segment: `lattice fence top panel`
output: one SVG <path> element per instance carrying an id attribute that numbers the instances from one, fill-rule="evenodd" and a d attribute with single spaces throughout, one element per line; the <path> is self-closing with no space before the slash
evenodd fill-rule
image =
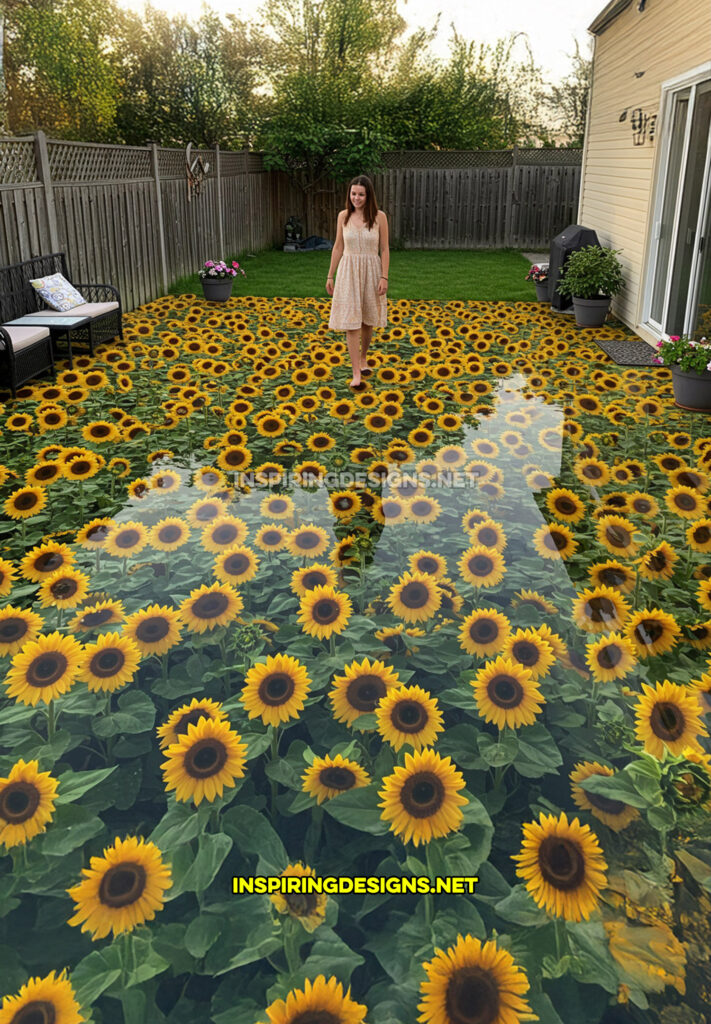
<path id="1" fill-rule="evenodd" d="M 13 138 L 2 138 L 0 142 L 0 184 L 30 183 L 38 180 L 35 162 L 33 141 Z"/>
<path id="2" fill-rule="evenodd" d="M 232 176 L 244 173 L 248 170 L 248 155 L 246 151 L 238 152 L 220 152 L 220 167 L 221 175 Z"/>
<path id="3" fill-rule="evenodd" d="M 99 180 L 113 180 L 118 181 L 149 177 L 152 173 L 150 151 L 144 147 L 117 146 L 100 144 L 48 140 L 48 152 L 51 178 L 53 182 L 73 182 Z"/>
<path id="4" fill-rule="evenodd" d="M 159 172 L 161 178 L 184 178 L 186 174 L 186 149 L 177 149 L 159 148 L 158 153 Z M 216 173 L 216 155 L 213 149 L 198 149 L 191 146 L 190 155 L 190 165 L 192 166 L 198 158 L 202 159 L 204 166 L 208 168 L 206 178 L 213 178 Z"/>
<path id="5" fill-rule="evenodd" d="M 514 150 L 432 150 L 408 151 L 393 151 L 383 154 L 383 162 L 388 169 L 455 169 L 472 167 L 491 168 L 504 168 L 514 166 Z M 554 165 L 579 165 L 581 161 L 581 149 L 567 149 L 519 148 L 515 155 L 517 164 Z"/>

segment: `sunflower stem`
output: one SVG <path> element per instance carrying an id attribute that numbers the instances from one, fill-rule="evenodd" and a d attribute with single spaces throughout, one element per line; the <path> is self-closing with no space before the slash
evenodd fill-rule
<path id="1" fill-rule="evenodd" d="M 100 548 L 101 547 L 97 546 L 95 554 L 95 573 L 99 574 L 98 573 L 100 569 Z"/>
<path id="2" fill-rule="evenodd" d="M 336 654 L 336 650 L 335 633 L 331 632 L 329 639 L 329 652 L 332 659 Z"/>
<path id="3" fill-rule="evenodd" d="M 278 781 L 274 778 L 270 778 L 270 813 L 273 824 L 276 820 L 276 803 L 278 792 Z M 272 726 L 271 751 L 271 763 L 275 764 L 278 757 L 279 736 L 277 726 Z"/>
<path id="4" fill-rule="evenodd" d="M 559 962 L 567 952 L 567 936 L 566 936 L 564 923 L 562 919 L 556 917 L 554 920 L 554 925 L 556 949 L 556 958 Z"/>
<path id="5" fill-rule="evenodd" d="M 282 924 L 282 936 L 284 952 L 288 971 L 290 976 L 296 975 L 300 965 L 300 943 L 297 929 L 302 927 L 287 917 Z"/>
<path id="6" fill-rule="evenodd" d="M 47 714 L 47 739 L 48 743 L 51 743 L 54 737 L 55 731 L 55 715 L 54 702 L 50 701 L 48 705 Z"/>
<path id="7" fill-rule="evenodd" d="M 588 708 L 587 727 L 592 728 L 596 708 L 599 685 L 598 681 L 594 680 L 592 684 L 589 707 Z"/>
<path id="8" fill-rule="evenodd" d="M 424 895 L 424 914 L 426 927 L 430 930 L 434 915 L 434 898 L 431 891 Z M 430 852 L 430 842 L 427 842 L 425 850 L 427 876 L 433 884 L 435 879 L 435 874 Z"/>

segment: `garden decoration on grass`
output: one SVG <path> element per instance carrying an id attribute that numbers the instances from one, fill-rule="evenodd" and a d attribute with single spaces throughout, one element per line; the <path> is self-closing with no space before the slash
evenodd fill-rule
<path id="1" fill-rule="evenodd" d="M 658 355 L 655 361 L 671 368 L 675 402 L 681 408 L 692 411 L 711 412 L 711 345 L 704 336 L 697 340 L 683 335 L 670 337 L 657 343 Z"/>
<path id="2" fill-rule="evenodd" d="M 617 257 L 619 250 L 593 245 L 589 245 L 575 251 L 569 255 L 558 284 L 558 290 L 561 294 L 572 296 L 576 322 L 579 327 L 601 326 L 605 321 L 612 299 L 623 287 L 622 265 Z"/>
<path id="3" fill-rule="evenodd" d="M 220 302 L 226 301 L 230 298 L 234 279 L 239 273 L 246 277 L 246 272 L 240 266 L 238 262 L 233 260 L 229 266 L 224 260 L 206 260 L 198 275 L 200 279 L 205 299 L 209 301 Z"/>
<path id="4" fill-rule="evenodd" d="M 579 332 L 531 304 L 397 302 L 363 393 L 342 400 L 349 357 L 323 324 L 328 305 L 316 299 L 241 300 L 223 308 L 183 296 L 162 298 L 128 315 L 125 344 L 59 367 L 57 383 L 27 386 L 2 412 L 0 607 L 0 1022 L 75 1024 L 90 1018 L 134 1024 L 174 1017 L 245 1024 L 353 1024 L 389 1020 L 460 1024 L 476 1015 L 495 1024 L 558 1020 L 597 1024 L 609 1008 L 658 1021 L 673 1012 L 700 1019 L 708 958 L 711 667 L 711 428 L 674 406 L 669 368 L 618 370 L 594 344 L 620 329 Z M 304 888 L 260 893 L 255 874 Z M 473 892 L 454 888 L 455 880 L 478 879 Z"/>

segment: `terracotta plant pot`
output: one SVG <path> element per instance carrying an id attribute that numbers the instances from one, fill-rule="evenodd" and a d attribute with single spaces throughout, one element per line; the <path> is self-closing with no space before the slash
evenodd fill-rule
<path id="1" fill-rule="evenodd" d="M 226 302 L 231 296 L 232 287 L 234 278 L 230 277 L 224 278 L 202 278 L 201 283 L 205 300 L 216 302 Z"/>
<path id="2" fill-rule="evenodd" d="M 584 299 L 573 296 L 573 304 L 575 315 L 577 325 L 581 327 L 597 327 L 602 326 L 606 318 L 612 299 L 608 296 L 603 296 L 592 299 Z"/>
<path id="3" fill-rule="evenodd" d="M 681 370 L 679 365 L 671 366 L 674 397 L 676 405 L 687 410 L 711 413 L 711 371 L 706 370 L 700 373 L 690 370 Z"/>

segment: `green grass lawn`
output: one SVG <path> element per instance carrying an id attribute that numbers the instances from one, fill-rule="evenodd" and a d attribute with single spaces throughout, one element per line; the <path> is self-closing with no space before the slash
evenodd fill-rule
<path id="1" fill-rule="evenodd" d="M 534 283 L 524 281 L 530 264 L 518 249 L 479 251 L 453 250 L 391 250 L 388 295 L 391 300 L 403 298 L 411 299 L 513 301 L 536 301 Z M 283 296 L 287 297 L 326 296 L 325 283 L 330 263 L 330 251 L 289 253 L 274 249 L 251 255 L 245 253 L 228 258 L 238 260 L 248 275 L 237 279 L 234 294 L 267 297 Z M 201 293 L 200 282 L 196 274 L 177 280 L 170 289 L 170 294 Z"/>

